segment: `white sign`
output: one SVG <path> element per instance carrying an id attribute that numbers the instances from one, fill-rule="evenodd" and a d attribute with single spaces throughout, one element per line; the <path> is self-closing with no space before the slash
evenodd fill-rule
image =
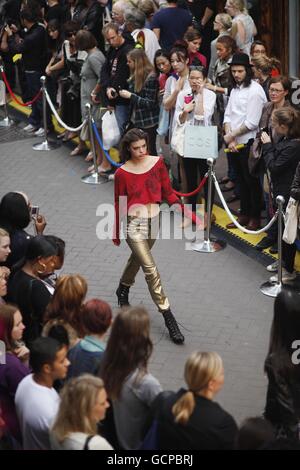
<path id="1" fill-rule="evenodd" d="M 199 126 L 187 125 L 185 129 L 184 146 L 184 158 L 191 158 L 204 159 L 206 160 L 210 158 L 216 159 L 218 156 L 218 135 L 216 126 Z"/>

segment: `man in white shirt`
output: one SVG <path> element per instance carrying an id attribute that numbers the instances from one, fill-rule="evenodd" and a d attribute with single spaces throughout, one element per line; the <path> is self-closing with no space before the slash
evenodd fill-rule
<path id="1" fill-rule="evenodd" d="M 224 120 L 225 135 L 224 139 L 228 147 L 237 176 L 240 187 L 241 209 L 238 219 L 239 223 L 254 231 L 260 228 L 260 218 L 262 191 L 259 179 L 251 176 L 249 172 L 248 163 L 250 148 L 256 135 L 259 123 L 262 113 L 263 106 L 267 100 L 263 89 L 258 83 L 253 80 L 253 74 L 248 54 L 238 53 L 233 55 L 230 67 L 233 82 L 233 86 L 225 113 Z M 236 228 L 234 224 L 228 224 L 226 227 L 231 229 Z M 239 144 L 245 145 L 242 149 L 236 149 Z"/>
<path id="2" fill-rule="evenodd" d="M 67 347 L 61 344 L 55 339 L 47 337 L 48 338 L 39 338 L 34 341 L 30 350 L 30 363 L 33 373 L 25 377 L 20 383 L 17 389 L 15 399 L 15 403 L 23 440 L 23 446 L 24 450 L 50 450 L 49 430 L 56 415 L 58 410 L 60 399 L 58 394 L 53 387 L 54 380 L 64 379 L 67 374 L 68 367 L 70 363 L 67 358 Z"/>

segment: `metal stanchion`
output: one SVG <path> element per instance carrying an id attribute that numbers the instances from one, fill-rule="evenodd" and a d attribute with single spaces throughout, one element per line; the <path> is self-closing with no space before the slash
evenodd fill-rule
<path id="1" fill-rule="evenodd" d="M 208 175 L 208 190 L 207 213 L 207 227 L 205 232 L 204 241 L 198 242 L 197 241 L 191 245 L 192 249 L 199 252 L 204 253 L 212 253 L 220 251 L 226 247 L 226 242 L 219 240 L 211 240 L 211 220 L 212 202 L 212 198 L 213 170 L 214 160 L 211 158 L 207 160 L 209 168 Z"/>
<path id="2" fill-rule="evenodd" d="M 260 290 L 264 295 L 275 298 L 280 292 L 282 288 L 282 247 L 283 225 L 283 206 L 286 200 L 281 196 L 277 196 L 276 200 L 278 207 L 278 282 L 273 282 L 269 281 L 261 285 Z"/>
<path id="3" fill-rule="evenodd" d="M 5 117 L 0 122 L 0 127 L 3 128 L 3 127 L 8 128 L 14 125 L 16 123 L 9 118 L 7 105 L 6 100 L 6 89 L 5 84 L 2 80 L 0 83 L 0 106 L 4 106 L 4 113 Z M 0 66 L 0 72 L 2 73 L 4 72 L 4 68 L 2 64 Z"/>
<path id="4" fill-rule="evenodd" d="M 82 183 L 93 184 L 102 184 L 107 182 L 107 180 L 101 179 L 101 178 L 98 173 L 97 160 L 96 152 L 95 147 L 95 138 L 93 130 L 92 122 L 91 105 L 88 103 L 85 105 L 88 113 L 88 123 L 90 136 L 90 140 L 93 157 L 93 163 L 94 169 L 93 173 L 85 175 L 81 178 Z"/>
<path id="5" fill-rule="evenodd" d="M 45 134 L 45 139 L 43 142 L 33 145 L 33 149 L 39 151 L 48 151 L 53 150 L 59 147 L 60 143 L 48 140 L 47 118 L 47 102 L 45 90 L 46 90 L 46 77 L 42 76 L 40 80 L 41 82 L 42 87 L 43 105 L 43 126 Z"/>

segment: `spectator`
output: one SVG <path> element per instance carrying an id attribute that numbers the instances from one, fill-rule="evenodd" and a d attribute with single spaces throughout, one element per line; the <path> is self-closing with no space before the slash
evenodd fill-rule
<path id="1" fill-rule="evenodd" d="M 80 28 L 79 22 L 69 21 L 64 25 L 64 31 L 66 39 L 63 45 L 63 58 L 64 70 L 67 76 L 65 80 L 62 81 L 61 100 L 61 119 L 70 127 L 79 127 L 82 120 L 80 102 L 80 74 L 83 63 L 87 56 L 87 51 L 79 51 L 76 49 L 75 40 L 76 35 Z M 64 142 L 66 142 L 76 137 L 77 133 L 66 131 L 60 135 Z"/>
<path id="2" fill-rule="evenodd" d="M 187 91 L 189 88 L 189 82 L 188 78 L 189 74 L 189 68 L 188 66 L 189 60 L 187 47 L 183 44 L 175 44 L 170 53 L 170 59 L 171 65 L 174 71 L 167 79 L 165 87 L 165 92 L 163 98 L 163 103 L 165 110 L 170 112 L 169 141 L 171 141 L 172 135 L 175 125 L 174 115 L 177 97 L 181 91 Z M 179 179 L 182 184 L 182 188 L 183 192 L 187 192 L 187 186 L 182 159 L 179 159 L 179 176 L 178 173 L 178 158 L 177 154 L 173 153 L 172 164 L 171 169 L 172 167 L 173 184 L 179 186 Z"/>
<path id="3" fill-rule="evenodd" d="M 83 326 L 86 332 L 86 336 L 81 340 L 69 351 L 68 356 L 71 363 L 68 373 L 68 377 L 76 377 L 84 373 L 88 373 L 96 375 L 105 349 L 105 345 L 103 340 L 112 322 L 112 312 L 110 306 L 104 301 L 97 299 L 88 300 L 83 306 L 82 313 L 82 320 Z"/>
<path id="4" fill-rule="evenodd" d="M 266 46 L 262 41 L 258 40 L 252 42 L 250 50 L 250 54 L 251 60 L 254 59 L 258 58 L 256 57 L 266 56 L 268 55 L 267 52 Z"/>
<path id="5" fill-rule="evenodd" d="M 233 86 L 225 113 L 224 124 L 226 134 L 224 138 L 229 150 L 233 155 L 232 159 L 239 183 L 241 199 L 241 209 L 238 221 L 241 225 L 245 225 L 250 230 L 257 230 L 260 226 L 260 220 L 261 202 L 262 194 L 259 180 L 251 176 L 249 172 L 248 162 L 250 149 L 257 132 L 258 126 L 262 113 L 263 105 L 267 101 L 262 87 L 253 80 L 253 75 L 248 55 L 241 53 L 237 53 L 233 55 L 230 67 Z M 232 222 L 226 226 L 231 229 L 236 227 Z M 235 147 L 239 144 L 244 144 L 243 148 L 239 150 Z"/>
<path id="6" fill-rule="evenodd" d="M 86 374 L 76 378 L 71 379 L 64 387 L 61 394 L 61 402 L 56 419 L 50 433 L 51 445 L 52 450 L 112 450 L 111 445 L 102 437 L 97 434 L 97 423 L 105 418 L 106 410 L 109 406 L 103 381 L 99 378 Z"/>
<path id="7" fill-rule="evenodd" d="M 57 254 L 57 249 L 42 236 L 36 236 L 30 240 L 25 258 L 17 265 L 15 271 L 9 280 L 7 297 L 9 302 L 17 304 L 23 317 L 26 328 L 24 335 L 25 342 L 30 346 L 30 342 L 39 336 L 42 330 L 43 318 L 46 308 L 50 300 L 51 296 L 48 290 L 40 278 L 41 273 L 44 276 L 53 272 L 54 260 L 53 256 Z"/>
<path id="8" fill-rule="evenodd" d="M 122 34 L 125 28 L 125 11 L 128 7 L 129 5 L 127 1 L 123 0 L 117 0 L 117 1 L 113 3 L 111 16 L 114 23 L 117 23 L 119 26 L 119 30 Z"/>
<path id="9" fill-rule="evenodd" d="M 225 35 L 230 37 L 231 33 L 232 21 L 231 16 L 225 13 L 217 14 L 214 21 L 214 31 L 218 32 L 218 37 L 211 42 L 211 56 L 209 66 L 208 77 L 211 81 L 213 76 L 213 71 L 215 67 L 215 64 L 218 58 L 217 51 L 216 47 L 218 39 Z"/>
<path id="10" fill-rule="evenodd" d="M 278 63 L 277 59 L 269 58 L 265 56 L 254 58 L 252 60 L 254 75 L 258 82 L 263 88 L 265 92 L 268 101 L 270 101 L 269 90 L 270 83 L 272 76 L 272 72 L 274 68 Z"/>
<path id="11" fill-rule="evenodd" d="M 0 267 L 0 306 L 3 304 L 5 304 L 5 302 L 3 298 L 4 297 L 7 295 L 7 282 L 10 272 L 8 268 L 4 267 Z"/>
<path id="12" fill-rule="evenodd" d="M 119 443 L 122 449 L 128 450 L 138 449 L 143 439 L 147 417 L 151 404 L 161 389 L 159 382 L 148 372 L 148 363 L 153 347 L 150 337 L 150 323 L 147 311 L 141 307 L 133 307 L 121 311 L 115 318 L 111 331 L 101 369 L 101 377 L 103 378 L 108 397 L 112 400 L 115 424 Z"/>
<path id="13" fill-rule="evenodd" d="M 245 0 L 227 0 L 225 7 L 225 9 L 230 16 L 233 17 L 232 28 L 232 37 L 236 40 L 237 46 L 241 52 L 250 55 L 250 51 L 254 36 L 258 35 L 257 34 L 257 30 L 254 21 L 248 13 Z"/>
<path id="14" fill-rule="evenodd" d="M 271 179 L 266 174 L 266 170 L 262 156 L 261 129 L 268 130 L 269 135 L 272 135 L 272 141 L 275 145 L 281 140 L 281 136 L 277 134 L 271 125 L 271 120 L 272 112 L 276 109 L 282 108 L 290 105 L 288 99 L 291 87 L 290 81 L 288 77 L 280 76 L 271 78 L 270 83 L 269 92 L 270 98 L 270 102 L 265 103 L 259 125 L 259 131 L 253 144 L 252 153 L 256 158 L 252 172 L 261 177 L 261 184 L 265 186 L 266 180 Z M 260 251 L 271 247 L 270 249 L 272 254 L 278 251 L 277 240 L 278 242 L 278 226 L 277 222 L 267 231 L 267 236 L 262 239 L 256 246 L 256 249 Z M 271 220 L 274 214 L 273 207 L 270 195 L 271 187 L 269 190 L 264 192 L 265 205 L 267 209 L 268 218 Z"/>
<path id="15" fill-rule="evenodd" d="M 95 87 L 100 80 L 101 70 L 105 60 L 103 53 L 96 47 L 96 41 L 93 35 L 89 31 L 81 30 L 76 33 L 75 44 L 76 49 L 80 51 L 82 50 L 86 52 L 87 56 L 82 66 L 80 75 L 81 77 L 80 93 L 81 101 L 81 115 L 86 118 L 87 114 L 86 105 L 88 103 L 93 106 L 91 110 L 98 128 L 101 124 L 97 119 L 96 113 L 97 109 L 95 105 L 93 105 L 92 98 L 92 94 Z M 86 122 L 86 126 L 82 129 L 80 136 L 80 144 L 71 152 L 71 156 L 80 154 L 84 148 L 84 141 L 91 138 L 88 131 L 88 125 Z M 96 138 L 95 140 L 95 144 L 97 155 L 98 162 L 102 158 L 102 152 Z M 93 157 L 92 152 L 86 157 L 86 161 L 90 161 Z M 108 165 L 107 160 L 105 165 Z M 105 166 L 103 170 L 107 169 Z"/>
<path id="16" fill-rule="evenodd" d="M 125 39 L 119 31 L 119 27 L 117 23 L 110 23 L 104 27 L 103 34 L 106 40 L 110 45 L 104 65 L 101 72 L 101 86 L 105 95 L 105 103 L 115 110 L 116 117 L 121 134 L 123 134 L 127 122 L 129 117 L 129 107 L 128 100 L 121 98 L 118 94 L 119 89 L 128 89 L 127 79 L 128 81 L 130 73 L 127 61 L 127 53 L 133 48 L 134 44 L 132 37 L 131 38 L 132 42 L 127 39 Z M 100 85 L 99 88 L 94 90 L 95 94 L 100 91 Z"/>
<path id="17" fill-rule="evenodd" d="M 27 228 L 32 218 L 37 234 L 42 235 L 46 225 L 45 218 L 41 215 L 35 218 L 31 214 L 31 204 L 26 194 L 19 192 L 10 192 L 4 195 L 0 203 L 0 227 L 5 229 L 9 233 L 11 245 L 10 246 L 11 252 L 6 261 L 6 266 L 11 267 L 19 261 L 25 256 L 28 244 L 31 238 L 31 236 L 23 230 Z"/>
<path id="18" fill-rule="evenodd" d="M 153 67 L 149 61 L 145 52 L 141 49 L 132 49 L 127 55 L 127 61 L 130 71 L 129 86 L 129 90 L 119 90 L 119 96 L 130 101 L 130 106 L 129 127 L 134 128 L 140 128 L 148 134 L 149 142 L 149 151 L 150 155 L 157 155 L 156 146 L 156 133 L 159 117 L 158 92 L 159 86 L 157 78 Z"/>
<path id="19" fill-rule="evenodd" d="M 275 428 L 276 438 L 281 437 L 299 440 L 300 398 L 300 384 L 299 361 L 292 360 L 295 354 L 294 341 L 298 343 L 300 331 L 300 310 L 299 293 L 289 288 L 284 287 L 275 299 L 273 323 L 271 329 L 269 349 L 265 362 L 265 370 L 268 380 L 268 385 L 264 415 L 272 424 Z"/>
<path id="20" fill-rule="evenodd" d="M 178 127 L 185 126 L 187 122 L 197 125 L 211 126 L 216 101 L 216 97 L 215 93 L 205 88 L 206 72 L 204 68 L 200 66 L 190 66 L 189 80 L 190 86 L 190 90 L 180 92 L 177 98 L 175 114 Z M 192 192 L 198 185 L 198 171 L 202 180 L 208 171 L 208 166 L 206 160 L 191 158 L 183 158 L 184 169 L 187 180 L 188 193 Z M 208 188 L 206 184 L 204 188 L 205 196 L 205 222 L 207 219 Z M 192 205 L 192 209 L 196 214 L 197 196 L 191 196 L 188 203 Z M 185 100 L 189 94 L 193 99 L 187 104 Z M 214 191 L 211 199 L 214 200 Z"/>
<path id="21" fill-rule="evenodd" d="M 59 277 L 56 286 L 54 294 L 49 304 L 45 313 L 43 335 L 47 336 L 50 328 L 56 324 L 62 324 L 68 332 L 70 345 L 72 347 L 78 342 L 79 338 L 83 338 L 85 331 L 82 322 L 82 305 L 87 292 L 87 284 L 85 279 L 79 275 L 64 275 Z"/>
<path id="22" fill-rule="evenodd" d="M 140 0 L 138 5 L 140 10 L 146 15 L 146 22 L 145 27 L 150 29 L 151 27 L 152 20 L 154 15 L 157 10 L 157 7 L 154 1 L 152 0 Z"/>
<path id="23" fill-rule="evenodd" d="M 217 353 L 211 352 L 197 352 L 191 354 L 186 362 L 184 375 L 187 385 L 187 389 L 182 388 L 162 401 L 159 395 L 152 408 L 158 423 L 157 433 L 158 437 L 158 448 L 165 450 L 217 450 L 233 449 L 237 430 L 237 426 L 232 416 L 224 410 L 213 399 L 223 386 L 224 382 L 224 370 L 221 357 Z"/>
<path id="24" fill-rule="evenodd" d="M 210 58 L 210 46 L 213 36 L 213 20 L 216 10 L 216 0 L 188 0 L 188 5 L 191 12 L 194 18 L 194 25 L 201 33 L 203 37 L 202 47 L 201 51 L 207 59 L 209 64 Z"/>
<path id="25" fill-rule="evenodd" d="M 5 263 L 8 257 L 11 252 L 10 245 L 10 239 L 9 234 L 7 231 L 0 227 L 0 263 Z"/>
<path id="26" fill-rule="evenodd" d="M 31 372 L 28 366 L 29 352 L 22 340 L 23 332 L 25 327 L 22 321 L 22 317 L 20 312 L 16 306 L 7 304 L 8 305 L 0 305 L 0 323 L 4 327 L 0 333 L 0 340 L 4 342 L 6 351 L 5 360 L 0 362 L 0 408 L 2 408 L 2 416 L 5 421 L 7 430 L 12 437 L 17 441 L 19 447 L 21 447 L 22 441 L 21 433 L 16 412 L 14 400 L 15 395 L 18 385 L 22 379 Z"/>
<path id="27" fill-rule="evenodd" d="M 205 69 L 207 66 L 207 60 L 205 56 L 199 52 L 202 40 L 202 37 L 199 31 L 195 29 L 189 29 L 186 33 L 184 37 L 184 38 L 188 45 L 189 61 L 189 65 L 199 66 L 203 66 Z"/>
<path id="28" fill-rule="evenodd" d="M 154 14 L 151 26 L 154 33 L 155 33 L 162 48 L 169 51 L 177 40 L 181 40 L 186 32 L 188 27 L 192 25 L 192 17 L 189 11 L 178 7 L 177 0 L 167 0 L 166 8 L 161 9 Z"/>
<path id="29" fill-rule="evenodd" d="M 58 237 L 49 235 L 44 236 L 48 242 L 49 241 L 57 250 L 57 254 L 53 258 L 53 273 L 48 274 L 44 277 L 43 275 L 40 276 L 42 280 L 52 296 L 54 293 L 55 288 L 57 279 L 57 275 L 55 271 L 61 270 L 64 263 L 65 253 L 65 242 Z"/>
<path id="30" fill-rule="evenodd" d="M 157 150 L 159 155 L 164 155 L 164 159 L 168 161 L 168 165 L 170 166 L 170 155 L 169 146 L 165 146 L 164 151 L 163 152 L 163 147 L 165 144 L 166 135 L 167 136 L 169 131 L 170 115 L 169 111 L 165 110 L 163 103 L 163 97 L 164 95 L 166 82 L 171 74 L 172 70 L 169 53 L 161 49 L 156 52 L 154 60 L 154 65 L 156 73 L 158 78 L 159 84 L 159 102 L 160 110 L 159 121 L 159 125 L 157 130 L 158 138 L 157 144 L 158 146 Z"/>
<path id="31" fill-rule="evenodd" d="M 271 119 L 272 124 L 272 128 L 281 138 L 276 144 L 272 142 L 271 137 L 266 132 L 262 132 L 261 136 L 262 146 L 262 154 L 266 168 L 270 171 L 273 194 L 273 201 L 276 201 L 277 196 L 281 195 L 285 198 L 284 211 L 288 203 L 294 178 L 300 159 L 300 117 L 298 112 L 290 106 L 280 108 L 273 111 Z M 287 282 L 294 280 L 296 276 L 294 269 L 294 264 L 296 252 L 296 244 L 290 245 L 283 241 L 282 244 L 284 268 L 283 270 L 282 281 Z M 278 281 L 278 275 L 270 277 L 271 281 Z"/>
<path id="32" fill-rule="evenodd" d="M 134 8 L 125 10 L 125 22 L 127 31 L 131 32 L 131 34 L 135 42 L 143 48 L 148 58 L 152 65 L 154 64 L 154 58 L 156 51 L 160 49 L 160 45 L 156 36 L 153 31 L 145 26 L 146 18 L 144 13 L 138 9 L 132 9 Z"/>
<path id="33" fill-rule="evenodd" d="M 104 41 L 103 35 L 101 33 L 103 25 L 103 18 L 104 6 L 100 5 L 102 4 L 96 0 L 82 0 L 82 2 L 78 2 L 75 12 L 72 19 L 80 23 L 80 28 L 89 32 L 93 35 L 96 41 L 97 47 L 103 52 L 105 52 Z"/>
<path id="34" fill-rule="evenodd" d="M 65 12 L 63 7 L 59 2 L 59 0 L 47 0 L 44 17 L 45 22 L 47 26 L 51 21 L 56 20 L 59 24 L 63 24 L 65 21 Z"/>
<path id="35" fill-rule="evenodd" d="M 274 440 L 275 438 L 274 430 L 270 422 L 266 420 L 261 417 L 247 418 L 241 425 L 238 432 L 236 440 L 235 449 L 238 450 L 259 450 L 263 446 L 268 445 L 269 442 Z"/>
<path id="36" fill-rule="evenodd" d="M 8 41 L 9 51 L 14 54 L 21 53 L 26 77 L 26 95 L 30 99 L 34 98 L 39 91 L 41 86 L 40 79 L 46 65 L 46 32 L 44 27 L 38 23 L 38 18 L 35 12 L 26 7 L 20 11 L 20 18 L 26 30 L 24 34 L 24 39 L 19 36 L 11 30 L 7 25 L 5 29 L 8 35 Z M 42 119 L 42 102 L 41 98 L 32 104 L 32 110 L 29 116 L 29 124 L 23 129 L 29 132 L 35 132 L 41 128 L 43 124 Z M 48 127 L 51 130 L 50 116 L 49 118 Z"/>
<path id="37" fill-rule="evenodd" d="M 20 383 L 17 389 L 15 399 L 15 404 L 23 438 L 23 446 L 24 450 L 50 450 L 49 430 L 57 414 L 60 400 L 58 395 L 53 386 L 54 380 L 63 379 L 66 377 L 69 364 L 67 357 L 67 348 L 52 338 L 38 338 L 32 344 L 30 351 L 30 364 L 32 369 L 32 373 L 24 378 Z"/>

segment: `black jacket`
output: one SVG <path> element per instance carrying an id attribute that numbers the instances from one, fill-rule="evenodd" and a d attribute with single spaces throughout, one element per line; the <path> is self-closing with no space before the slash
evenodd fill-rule
<path id="1" fill-rule="evenodd" d="M 8 38 L 9 51 L 13 53 L 21 53 L 22 55 L 24 70 L 27 71 L 35 71 L 42 72 L 45 70 L 47 53 L 46 32 L 45 28 L 41 25 L 36 23 L 25 33 L 23 41 L 19 36 L 14 34 Z"/>
<path id="2" fill-rule="evenodd" d="M 270 171 L 273 188 L 273 195 L 275 199 L 280 194 L 285 198 L 287 203 L 290 196 L 290 191 L 297 167 L 300 160 L 300 139 L 293 139 L 283 138 L 276 144 L 269 143 L 262 146 L 262 152 L 266 167 Z"/>
<path id="3" fill-rule="evenodd" d="M 200 396 L 195 396 L 196 406 L 186 425 L 176 424 L 171 410 L 174 404 L 187 390 L 181 389 L 177 392 L 172 394 L 162 401 L 159 399 L 160 395 L 156 399 L 159 404 L 156 413 L 156 418 L 158 422 L 158 435 L 159 449 L 168 450 L 209 450 L 216 449 L 220 450 L 227 449 L 233 449 L 235 438 L 237 431 L 237 426 L 232 416 L 220 407 L 220 405 L 213 401 Z"/>
<path id="4" fill-rule="evenodd" d="M 296 368 L 288 370 L 284 372 L 278 367 L 278 363 L 281 362 L 280 357 L 272 354 L 267 357 L 265 364 L 265 369 L 268 379 L 268 385 L 265 409 L 264 416 L 275 426 L 277 435 L 285 437 L 298 439 L 298 423 L 300 420 L 300 379 L 299 372 Z"/>
<path id="5" fill-rule="evenodd" d="M 128 81 L 130 73 L 127 63 L 127 55 L 130 50 L 133 49 L 135 44 L 133 38 L 129 41 L 126 36 L 124 43 L 117 49 L 110 47 L 107 53 L 106 60 L 101 70 L 101 84 L 103 92 L 103 97 L 106 103 L 112 106 L 119 105 L 125 105 L 129 106 L 129 100 L 118 97 L 116 99 L 108 101 L 106 94 L 107 88 L 112 87 L 117 91 L 120 89 L 128 89 Z"/>
<path id="6" fill-rule="evenodd" d="M 296 172 L 292 185 L 291 189 L 290 196 L 296 200 L 300 201 L 300 162 L 297 167 Z"/>

